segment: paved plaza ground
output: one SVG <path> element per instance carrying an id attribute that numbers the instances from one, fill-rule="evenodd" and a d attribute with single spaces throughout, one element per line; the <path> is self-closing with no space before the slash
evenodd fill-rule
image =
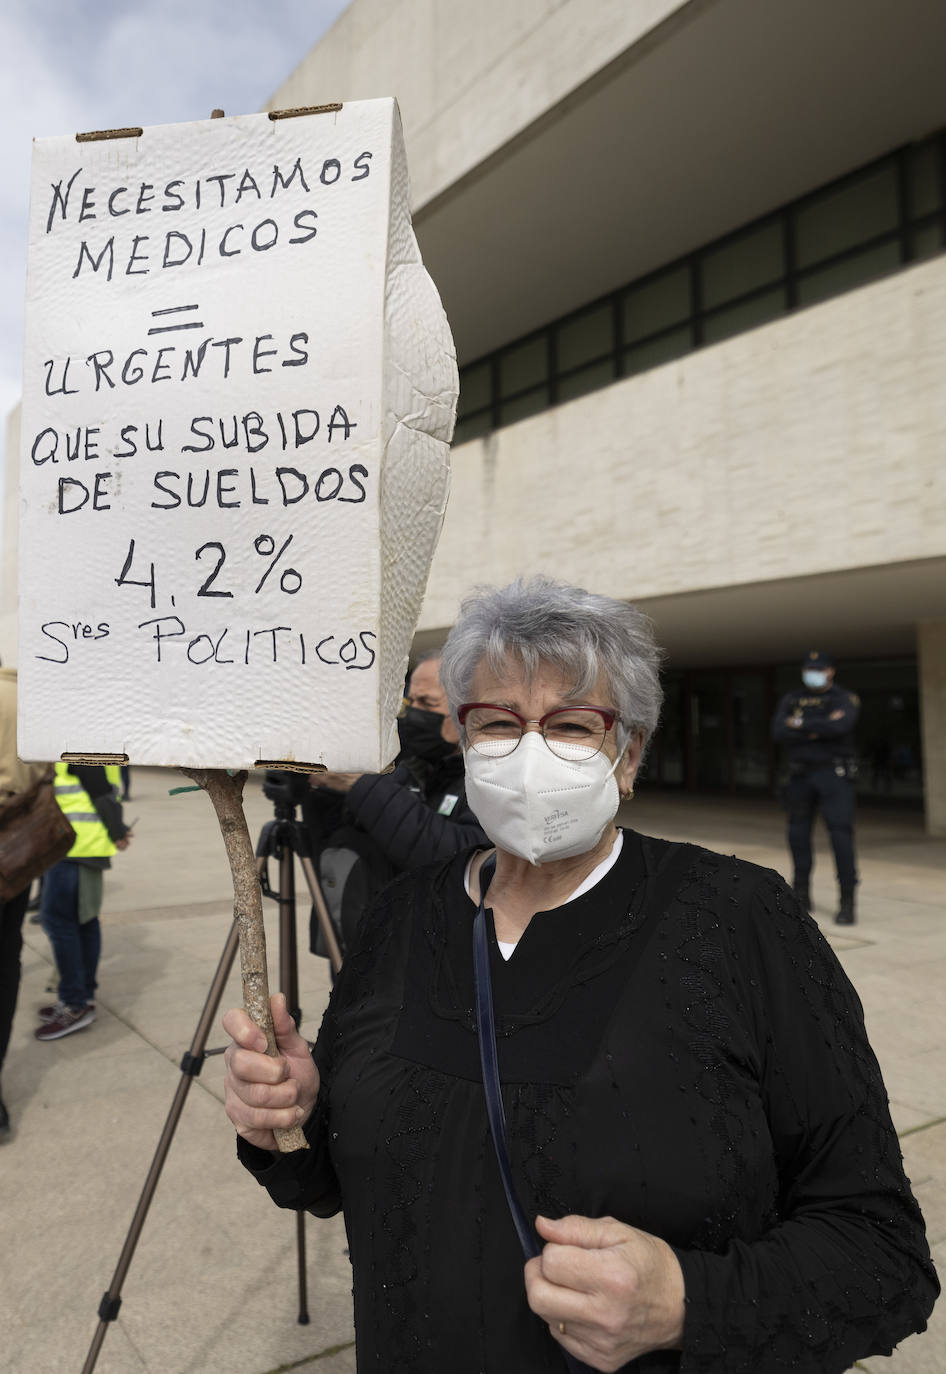
<path id="1" fill-rule="evenodd" d="M 209 799 L 199 793 L 168 794 L 185 781 L 174 771 L 136 769 L 125 818 L 138 821 L 134 844 L 107 876 L 98 1019 L 92 1027 L 58 1042 L 39 1044 L 31 1034 L 52 973 L 51 951 L 39 926 L 28 924 L 20 1002 L 2 1092 L 14 1122 L 14 1137 L 0 1149 L 0 1213 L 4 1241 L 0 1263 L 0 1366 L 10 1374 L 80 1374 L 96 1328 L 98 1305 L 112 1278 L 179 1082 L 180 1060 L 193 1038 L 231 927 L 230 875 Z M 222 1060 L 212 1055 L 190 1089 L 123 1285 L 122 1311 L 109 1328 L 94 1368 L 102 1374 L 265 1374 L 296 1369 L 311 1374 L 352 1374 L 354 1363 L 349 1267 L 341 1221 L 306 1222 L 309 1325 L 299 1325 L 295 1218 L 276 1210 L 236 1163 L 233 1135 L 222 1106 Z M 858 832 L 862 880 L 859 924 L 852 930 L 835 928 L 833 868 L 822 832 L 814 878 L 815 913 L 862 997 L 873 1043 L 884 1072 L 908 1170 L 921 1203 L 939 1268 L 946 1268 L 946 842 L 925 837 L 919 815 L 863 809 Z M 694 841 L 788 872 L 780 814 L 773 803 L 649 796 L 644 787 L 622 818 L 646 833 Z M 927 1334 L 907 1340 L 892 1358 L 864 1361 L 869 1374 L 941 1374 L 946 1368 L 946 1312 L 936 1311 Z M 300 899 L 298 919 L 303 1030 L 314 1037 L 329 990 L 325 963 L 307 953 L 308 902 Z M 254 838 L 274 812 L 255 779 L 247 787 L 246 812 Z M 241 1001 L 236 966 L 221 1000 L 221 1009 Z M 272 965 L 278 953 L 274 902 L 266 902 Z M 207 1045 L 223 1046 L 218 1015 Z"/>

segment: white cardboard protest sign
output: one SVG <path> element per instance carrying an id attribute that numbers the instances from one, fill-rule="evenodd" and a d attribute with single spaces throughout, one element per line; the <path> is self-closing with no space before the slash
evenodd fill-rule
<path id="1" fill-rule="evenodd" d="M 349 103 L 337 111 L 276 120 L 260 115 L 147 128 L 140 137 L 81 143 L 68 136 L 34 144 L 20 476 L 19 751 L 29 760 L 71 754 L 127 754 L 133 763 L 233 768 L 280 760 L 319 764 L 341 770 L 379 770 L 397 753 L 396 716 L 409 649 L 444 511 L 457 393 L 455 352 L 439 298 L 421 263 L 409 216 L 407 171 L 396 103 L 388 99 Z"/>

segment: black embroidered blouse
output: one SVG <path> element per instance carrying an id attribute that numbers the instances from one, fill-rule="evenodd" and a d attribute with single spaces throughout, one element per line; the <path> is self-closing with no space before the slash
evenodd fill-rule
<path id="1" fill-rule="evenodd" d="M 880 1073 L 866 1037 L 860 1002 L 827 943 L 778 875 L 743 861 L 626 832 L 620 859 L 594 888 L 558 909 L 536 914 L 507 963 L 491 938 L 491 966 L 509 1147 L 521 1199 L 528 1214 L 611 1216 L 661 1236 L 676 1249 L 685 1276 L 687 1308 L 682 1352 L 654 1352 L 625 1367 L 643 1374 L 843 1374 L 856 1358 L 884 1352 L 924 1325 L 938 1290 L 920 1213 L 906 1180 Z M 475 908 L 463 889 L 464 853 L 443 866 L 398 880 L 377 901 L 334 989 L 315 1050 L 324 1086 L 306 1130 L 312 1149 L 279 1158 L 240 1143 L 240 1156 L 279 1204 L 326 1216 L 344 1207 L 353 1268 L 358 1370 L 402 1374 L 562 1374 L 562 1351 L 526 1304 L 520 1251 L 503 1193 L 487 1127 L 473 1012 L 471 932 Z"/>

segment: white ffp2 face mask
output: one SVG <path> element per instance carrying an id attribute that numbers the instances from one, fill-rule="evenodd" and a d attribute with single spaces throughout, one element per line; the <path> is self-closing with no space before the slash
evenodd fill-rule
<path id="1" fill-rule="evenodd" d="M 465 753 L 466 799 L 489 838 L 500 848 L 535 865 L 580 855 L 594 848 L 608 824 L 613 820 L 619 806 L 619 793 L 614 773 L 621 756 L 612 763 L 603 751 L 583 760 L 564 760 L 553 753 L 538 732 L 526 732 L 514 752 L 503 757 L 490 758 L 468 748 Z"/>
<path id="2" fill-rule="evenodd" d="M 819 689 L 824 688 L 827 684 L 827 672 L 823 670 L 813 669 L 804 669 L 802 672 L 802 678 L 805 685 L 812 689 Z"/>

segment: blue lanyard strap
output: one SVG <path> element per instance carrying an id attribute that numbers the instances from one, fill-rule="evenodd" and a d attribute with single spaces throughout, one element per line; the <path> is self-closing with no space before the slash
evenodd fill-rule
<path id="1" fill-rule="evenodd" d="M 474 975 L 478 1039 L 488 1118 L 502 1181 L 510 1212 L 526 1259 L 536 1257 L 541 1250 L 534 1229 L 526 1217 L 515 1188 L 506 1142 L 506 1125 L 499 1075 L 485 911 L 485 895 L 495 868 L 495 856 L 491 856 L 483 863 L 480 873 L 481 899 L 474 923 L 473 934 Z"/>
<path id="2" fill-rule="evenodd" d="M 526 1260 L 539 1256 L 541 1249 L 536 1234 L 525 1213 L 515 1188 L 507 1147 L 505 1115 L 501 1092 L 496 1041 L 485 910 L 486 893 L 495 870 L 495 855 L 490 855 L 481 866 L 479 877 L 481 897 L 473 927 L 473 961 L 477 1030 L 488 1119 L 500 1173 L 509 1209 Z M 571 1374 L 579 1374 L 589 1368 L 562 1349 L 562 1355 Z"/>

